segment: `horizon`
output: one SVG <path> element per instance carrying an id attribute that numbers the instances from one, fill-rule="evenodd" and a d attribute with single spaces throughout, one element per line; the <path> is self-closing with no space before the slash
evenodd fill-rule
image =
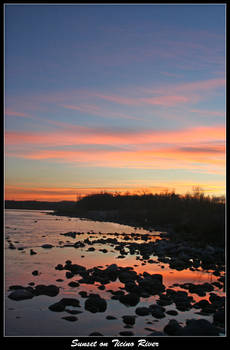
<path id="1" fill-rule="evenodd" d="M 149 192 L 160 193 L 167 190 L 181 195 L 192 192 L 194 187 L 201 187 L 205 195 L 221 197 L 226 195 L 226 150 L 226 16 L 226 6 L 222 4 L 143 4 L 55 4 L 4 4 L 4 47 L 5 79 L 4 84 L 5 190 L 5 200 L 28 201 L 75 201 L 76 196 L 85 196 L 95 191 L 132 192 Z"/>

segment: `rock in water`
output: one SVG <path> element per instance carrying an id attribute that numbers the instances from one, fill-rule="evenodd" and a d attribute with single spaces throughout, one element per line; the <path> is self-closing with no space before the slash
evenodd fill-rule
<path id="1" fill-rule="evenodd" d="M 97 294 L 90 294 L 88 299 L 85 302 L 85 309 L 93 313 L 99 312 L 103 312 L 106 310 L 107 306 L 106 300 L 105 300 L 102 298 Z"/>
<path id="2" fill-rule="evenodd" d="M 29 291 L 25 289 L 18 289 L 13 292 L 8 296 L 10 299 L 19 301 L 20 300 L 30 299 L 34 297 L 33 293 L 32 293 Z"/>

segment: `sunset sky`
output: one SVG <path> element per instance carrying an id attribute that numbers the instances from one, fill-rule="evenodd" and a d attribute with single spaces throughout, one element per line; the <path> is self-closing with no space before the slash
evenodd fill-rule
<path id="1" fill-rule="evenodd" d="M 6 4 L 5 9 L 4 25 L 5 29 L 5 119 L 5 199 L 24 200 L 75 200 L 76 195 L 102 191 L 143 191 L 160 192 L 167 188 L 178 193 L 192 192 L 193 186 L 200 186 L 206 194 L 225 195 L 225 115 L 226 109 L 225 4 L 190 5 L 120 4 L 83 5 L 75 4 L 66 5 L 56 4 Z"/>

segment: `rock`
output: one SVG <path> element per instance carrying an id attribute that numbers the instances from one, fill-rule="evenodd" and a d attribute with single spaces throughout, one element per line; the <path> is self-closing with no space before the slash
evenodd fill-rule
<path id="1" fill-rule="evenodd" d="M 78 314 L 82 313 L 82 311 L 70 309 L 65 308 L 65 312 L 69 313 L 70 314 L 75 314 L 73 315 Z"/>
<path id="2" fill-rule="evenodd" d="M 136 316 L 128 315 L 124 315 L 126 316 L 122 316 L 123 320 L 124 323 L 129 325 L 133 325 L 135 324 Z"/>
<path id="3" fill-rule="evenodd" d="M 87 298 L 88 296 L 87 292 L 85 291 L 81 291 L 77 294 L 81 295 L 82 298 Z"/>
<path id="4" fill-rule="evenodd" d="M 157 304 L 161 305 L 162 306 L 171 305 L 173 302 L 172 298 L 167 295 L 163 294 L 160 294 L 160 298 L 161 299 L 157 300 Z"/>
<path id="5" fill-rule="evenodd" d="M 102 336 L 104 335 L 98 332 L 91 332 L 93 333 L 89 334 L 89 336 Z"/>
<path id="6" fill-rule="evenodd" d="M 65 307 L 68 306 L 79 307 L 79 301 L 77 299 L 69 298 L 63 298 L 58 302 L 50 306 L 49 307 L 50 310 L 56 312 L 60 312 L 65 311 Z"/>
<path id="7" fill-rule="evenodd" d="M 30 255 L 36 255 L 37 253 L 32 249 L 30 249 Z"/>
<path id="8" fill-rule="evenodd" d="M 131 281 L 134 281 L 137 277 L 137 273 L 134 271 L 122 271 L 119 275 L 118 277 L 121 282 L 124 283 Z"/>
<path id="9" fill-rule="evenodd" d="M 38 285 L 35 287 L 34 294 L 38 296 L 39 295 L 45 295 L 53 297 L 57 295 L 58 295 L 59 291 L 59 287 L 58 287 L 54 285 L 47 285 L 49 286 L 43 285 Z"/>
<path id="10" fill-rule="evenodd" d="M 39 274 L 38 270 L 34 270 L 32 273 L 32 275 L 37 276 Z"/>
<path id="11" fill-rule="evenodd" d="M 178 313 L 176 310 L 169 310 L 165 312 L 167 313 L 166 314 L 175 316 L 179 314 Z"/>
<path id="12" fill-rule="evenodd" d="M 210 293 L 209 299 L 212 304 L 216 307 L 218 308 L 223 307 L 224 307 L 225 303 L 225 297 L 221 297 L 214 293 Z"/>
<path id="13" fill-rule="evenodd" d="M 186 321 L 186 326 L 182 328 L 178 331 L 176 335 L 189 336 L 218 336 L 219 334 L 219 330 L 208 321 L 205 319 L 192 319 Z"/>
<path id="14" fill-rule="evenodd" d="M 26 289 L 16 289 L 18 290 L 13 291 L 8 297 L 13 300 L 20 301 L 18 300 L 32 299 L 34 296 L 35 295 Z"/>
<path id="15" fill-rule="evenodd" d="M 220 310 L 220 311 L 215 312 L 213 316 L 213 318 L 214 324 L 215 324 L 219 325 L 224 326 L 225 322 L 225 312 L 224 310 Z"/>
<path id="16" fill-rule="evenodd" d="M 95 248 L 94 247 L 90 247 L 90 249 L 89 247 L 87 251 L 95 251 Z"/>
<path id="17" fill-rule="evenodd" d="M 65 305 L 59 302 L 56 303 L 51 305 L 50 304 L 49 309 L 52 311 L 57 312 L 61 312 L 65 311 Z"/>
<path id="18" fill-rule="evenodd" d="M 140 307 L 135 310 L 135 311 L 137 315 L 141 316 L 145 316 L 150 314 L 150 312 L 149 308 L 145 307 Z"/>
<path id="19" fill-rule="evenodd" d="M 109 320 L 113 320 L 118 319 L 116 317 L 109 315 L 105 317 L 107 318 L 105 319 Z"/>
<path id="20" fill-rule="evenodd" d="M 133 306 L 137 305 L 139 303 L 140 299 L 140 298 L 137 294 L 133 293 L 128 293 L 130 294 L 122 295 L 120 296 L 119 299 L 120 302 L 126 305 Z"/>
<path id="21" fill-rule="evenodd" d="M 177 335 L 178 333 L 182 328 L 179 324 L 175 319 L 171 319 L 168 323 L 164 328 L 164 332 L 168 335 L 173 336 Z"/>
<path id="22" fill-rule="evenodd" d="M 74 277 L 74 273 L 69 271 L 67 271 L 66 274 L 66 278 L 69 279 L 73 277 Z"/>
<path id="23" fill-rule="evenodd" d="M 77 282 L 71 281 L 68 285 L 71 287 L 75 288 L 76 287 L 80 286 L 81 285 Z"/>
<path id="24" fill-rule="evenodd" d="M 119 334 L 122 336 L 132 336 L 135 334 L 131 331 L 121 331 Z"/>
<path id="25" fill-rule="evenodd" d="M 78 318 L 74 316 L 66 316 L 61 318 L 64 319 L 68 321 L 73 322 L 77 320 L 78 320 Z"/>
<path id="26" fill-rule="evenodd" d="M 118 270 L 118 266 L 115 264 L 111 264 L 113 265 L 108 266 L 105 271 L 105 272 L 109 272 L 107 273 L 112 272 L 117 272 Z"/>
<path id="27" fill-rule="evenodd" d="M 78 299 L 70 298 L 64 298 L 60 300 L 60 304 L 61 303 L 65 306 L 67 306 L 80 307 L 79 302 L 79 300 Z"/>
<path id="28" fill-rule="evenodd" d="M 162 332 L 156 331 L 154 331 L 150 334 L 146 336 L 152 336 L 150 337 L 155 336 L 164 336 L 164 333 Z"/>
<path id="29" fill-rule="evenodd" d="M 99 312 L 103 312 L 106 310 L 107 306 L 106 300 L 102 298 L 97 294 L 90 294 L 88 299 L 85 302 L 85 309 L 93 313 Z"/>
<path id="30" fill-rule="evenodd" d="M 17 290 L 22 289 L 26 290 L 26 288 L 22 286 L 18 285 L 13 285 L 9 287 L 9 290 Z"/>
<path id="31" fill-rule="evenodd" d="M 138 281 L 140 288 L 141 288 L 150 294 L 153 295 L 163 292 L 165 289 L 164 285 L 162 284 L 158 278 L 146 277 L 142 279 L 139 279 Z"/>
<path id="32" fill-rule="evenodd" d="M 149 310 L 150 308 L 150 314 L 151 312 L 152 316 L 158 319 L 164 318 L 165 316 L 164 311 L 165 313 L 165 308 L 159 305 L 152 304 L 154 305 L 150 305 Z"/>
<path id="33" fill-rule="evenodd" d="M 51 244 L 43 244 L 41 247 L 45 249 L 50 249 L 54 246 Z"/>
<path id="34" fill-rule="evenodd" d="M 197 309 L 206 307 L 210 305 L 211 304 L 207 301 L 209 300 L 203 299 L 198 302 L 194 304 L 193 303 L 193 307 Z"/>

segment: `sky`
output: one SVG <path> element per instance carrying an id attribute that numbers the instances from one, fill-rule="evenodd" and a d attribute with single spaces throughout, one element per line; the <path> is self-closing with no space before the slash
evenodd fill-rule
<path id="1" fill-rule="evenodd" d="M 77 196 L 103 191 L 134 192 L 161 192 L 167 189 L 181 194 L 191 192 L 198 186 L 208 195 L 225 195 L 226 83 L 226 41 L 225 4 L 211 4 L 74 4 L 5 4 L 4 23 L 4 138 L 5 160 L 5 200 L 75 200 Z"/>

